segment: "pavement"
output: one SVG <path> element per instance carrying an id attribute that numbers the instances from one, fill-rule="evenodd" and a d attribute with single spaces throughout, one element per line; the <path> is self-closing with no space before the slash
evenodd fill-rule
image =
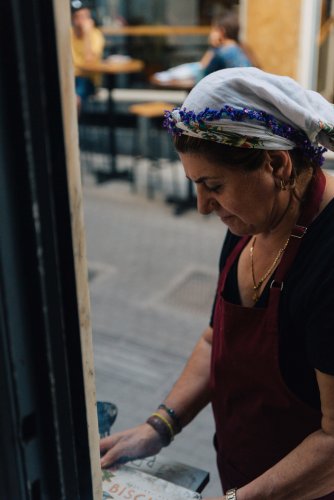
<path id="1" fill-rule="evenodd" d="M 185 196 L 186 186 L 181 164 L 166 162 L 157 183 L 154 199 L 147 199 L 146 188 L 148 162 L 143 159 L 137 162 L 137 191 L 133 192 L 126 181 L 113 181 L 97 185 L 89 172 L 83 172 L 83 189 L 91 304 L 97 395 L 98 400 L 111 401 L 118 406 L 118 415 L 112 430 L 116 432 L 136 425 L 146 420 L 167 394 L 180 373 L 197 340 L 209 321 L 218 272 L 218 259 L 226 229 L 215 216 L 201 216 L 194 209 L 175 217 L 172 205 L 165 203 L 166 197 L 175 193 L 175 172 L 179 182 L 179 194 Z M 212 442 L 214 426 L 209 406 L 176 438 L 172 445 L 160 452 L 167 458 L 209 471 L 211 479 L 204 491 L 204 496 L 216 496 L 221 494 Z M 121 167 L 128 164 L 129 158 L 119 158 Z"/>

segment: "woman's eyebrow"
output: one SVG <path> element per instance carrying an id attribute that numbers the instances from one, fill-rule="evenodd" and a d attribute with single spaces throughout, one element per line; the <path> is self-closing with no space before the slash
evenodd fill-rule
<path id="1" fill-rule="evenodd" d="M 215 180 L 220 179 L 220 177 L 214 176 L 206 176 L 200 177 L 197 179 L 192 179 L 188 176 L 186 174 L 186 178 L 193 181 L 194 183 L 198 184 L 203 183 L 209 180 Z"/>

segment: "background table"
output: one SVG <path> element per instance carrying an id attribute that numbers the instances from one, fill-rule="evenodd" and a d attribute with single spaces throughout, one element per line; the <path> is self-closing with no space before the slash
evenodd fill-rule
<path id="1" fill-rule="evenodd" d="M 144 67 L 144 62 L 138 59 L 133 59 L 120 56 L 117 57 L 113 56 L 105 60 L 93 62 L 88 62 L 79 66 L 80 69 L 90 73 L 99 73 L 105 76 L 105 85 L 108 90 L 108 118 L 111 162 L 109 172 L 96 171 L 96 177 L 99 182 L 106 180 L 125 178 L 129 177 L 129 171 L 119 171 L 117 168 L 117 147 L 115 129 L 117 126 L 117 121 L 115 115 L 115 107 L 112 96 L 112 90 L 115 86 L 114 77 L 118 75 L 136 73 L 142 71 Z"/>
<path id="2" fill-rule="evenodd" d="M 120 26 L 122 27 L 106 26 L 102 27 L 102 31 L 105 35 L 120 36 L 171 36 L 169 35 L 185 36 L 200 35 L 205 36 L 209 35 L 211 28 L 210 26 L 199 26 L 193 25 L 193 26 L 149 25 L 140 25 L 136 26 Z"/>
<path id="3" fill-rule="evenodd" d="M 149 80 L 152 85 L 158 88 L 164 89 L 175 90 L 184 90 L 189 91 L 193 88 L 195 84 L 194 80 L 190 78 L 184 79 L 177 79 L 161 80 L 154 75 L 152 75 Z"/>
<path id="4" fill-rule="evenodd" d="M 189 209 L 193 209 L 197 207 L 197 198 L 195 195 L 193 182 L 189 179 L 187 179 L 187 194 L 185 198 L 181 198 L 177 196 L 172 196 L 168 197 L 166 201 L 174 205 L 174 211 L 175 215 L 180 215 Z M 160 80 L 153 75 L 152 75 L 150 79 L 150 83 L 156 87 L 163 89 L 184 90 L 190 91 L 193 87 L 195 83 L 193 79 L 172 79 L 164 81 Z"/>
<path id="5" fill-rule="evenodd" d="M 131 73 L 143 71 L 144 65 L 143 61 L 136 59 L 131 59 L 120 57 L 111 57 L 110 59 L 93 62 L 88 62 L 80 65 L 79 68 L 85 71 L 90 72 L 113 75 Z"/>

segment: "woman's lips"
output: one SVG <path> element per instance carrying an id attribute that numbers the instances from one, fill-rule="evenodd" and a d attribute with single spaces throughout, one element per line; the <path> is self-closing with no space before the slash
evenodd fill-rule
<path id="1" fill-rule="evenodd" d="M 219 216 L 220 218 L 224 223 L 233 217 L 232 215 L 221 215 Z"/>

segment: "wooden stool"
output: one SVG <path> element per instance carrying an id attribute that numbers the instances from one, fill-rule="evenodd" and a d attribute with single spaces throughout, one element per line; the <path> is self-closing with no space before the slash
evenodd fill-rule
<path id="1" fill-rule="evenodd" d="M 147 177 L 147 195 L 150 199 L 154 197 L 154 175 L 161 172 L 160 165 L 160 155 L 161 143 L 159 135 L 159 131 L 162 129 L 162 125 L 164 113 L 165 110 L 172 110 L 175 106 L 174 104 L 162 102 L 147 102 L 129 106 L 129 112 L 137 116 L 137 132 L 136 136 L 137 144 L 137 148 L 133 148 L 138 151 L 143 149 L 141 146 L 144 146 L 144 154 L 141 156 L 146 156 L 150 161 Z M 133 172 L 134 179 L 136 162 L 134 159 Z M 174 183 L 176 182 L 174 178 Z"/>

